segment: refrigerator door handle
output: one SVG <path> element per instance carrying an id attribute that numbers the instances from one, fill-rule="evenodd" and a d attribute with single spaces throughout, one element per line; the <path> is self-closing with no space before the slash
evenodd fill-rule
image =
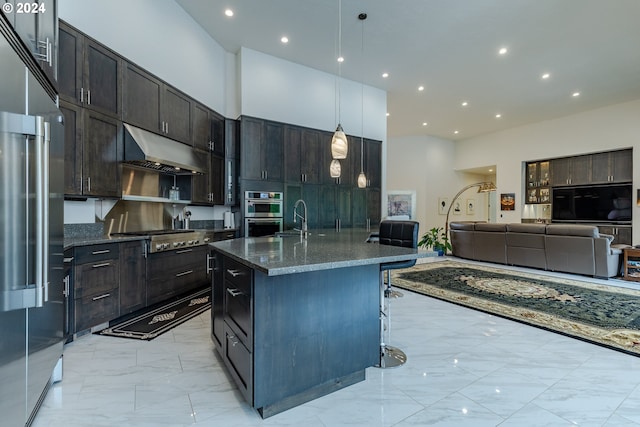
<path id="1" fill-rule="evenodd" d="M 35 265 L 36 271 L 36 294 L 35 307 L 42 307 L 47 299 L 47 281 L 48 261 L 47 257 L 48 247 L 48 150 L 46 139 L 48 132 L 47 125 L 42 117 L 36 117 L 35 137 L 36 151 L 36 166 L 37 164 L 36 176 L 36 259 Z"/>

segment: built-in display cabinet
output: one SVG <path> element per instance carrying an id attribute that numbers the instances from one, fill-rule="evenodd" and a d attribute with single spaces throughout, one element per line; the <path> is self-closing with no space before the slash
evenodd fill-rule
<path id="1" fill-rule="evenodd" d="M 591 187 L 616 189 L 622 184 L 631 184 L 633 177 L 633 149 L 623 149 L 606 152 L 589 154 L 531 162 L 525 164 L 525 180 L 526 204 L 550 204 L 553 211 L 553 192 L 568 191 L 573 188 L 582 189 Z M 607 223 L 594 222 L 590 224 L 598 226 L 601 233 L 613 235 L 614 239 L 613 244 L 632 244 L 632 230 L 631 221 L 626 219 L 618 221 L 602 221 Z M 586 221 L 580 221 L 583 225 Z"/>

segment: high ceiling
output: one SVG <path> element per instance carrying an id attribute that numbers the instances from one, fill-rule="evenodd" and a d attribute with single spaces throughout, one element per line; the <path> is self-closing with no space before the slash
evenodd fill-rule
<path id="1" fill-rule="evenodd" d="M 339 9 L 342 16 L 341 51 L 345 59 L 340 72 L 343 77 L 385 90 L 388 94 L 388 136 L 432 135 L 452 140 L 458 140 L 640 98 L 640 0 L 275 0 L 175 0 L 227 51 L 236 52 L 242 46 L 337 75 Z M 369 14 L 365 22 L 357 19 L 360 12 Z M 227 8 L 234 10 L 233 18 L 224 15 Z M 290 39 L 286 45 L 279 41 L 284 34 Z M 503 55 L 497 53 L 503 46 L 509 50 Z M 383 71 L 389 73 L 389 78 L 382 78 Z"/>

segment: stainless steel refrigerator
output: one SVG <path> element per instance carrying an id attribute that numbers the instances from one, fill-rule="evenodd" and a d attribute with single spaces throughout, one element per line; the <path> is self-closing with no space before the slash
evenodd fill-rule
<path id="1" fill-rule="evenodd" d="M 64 135 L 54 87 L 42 71 L 24 43 L 4 16 L 0 16 L 0 325 L 0 425 L 13 426 L 30 425 L 52 382 L 61 379 L 62 365 L 64 308 L 63 285 L 63 189 Z"/>

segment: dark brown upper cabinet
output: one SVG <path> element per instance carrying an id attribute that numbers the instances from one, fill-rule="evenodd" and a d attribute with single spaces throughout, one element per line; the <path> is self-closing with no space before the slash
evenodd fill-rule
<path id="1" fill-rule="evenodd" d="M 59 35 L 59 94 L 61 99 L 119 119 L 122 115 L 122 58 L 107 48 L 60 20 Z"/>

